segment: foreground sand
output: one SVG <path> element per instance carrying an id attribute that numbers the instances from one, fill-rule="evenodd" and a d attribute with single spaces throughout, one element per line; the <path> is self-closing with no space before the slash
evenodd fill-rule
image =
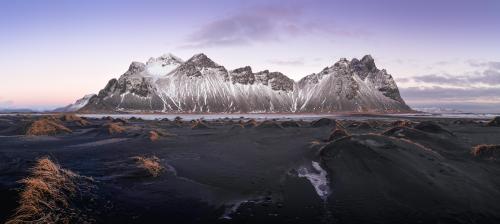
<path id="1" fill-rule="evenodd" d="M 42 200 L 36 206 L 54 220 L 61 217 L 70 222 L 111 223 L 400 223 L 500 223 L 500 154 L 494 150 L 471 153 L 473 147 L 481 144 L 500 145 L 500 127 L 486 125 L 487 121 L 467 119 L 410 119 L 399 117 L 375 117 L 361 120 L 279 121 L 254 121 L 246 119 L 224 119 L 208 121 L 146 121 L 139 119 L 81 119 L 75 116 L 49 117 L 1 116 L 0 124 L 0 222 L 10 221 L 15 224 L 21 209 L 26 207 L 27 192 L 41 192 Z M 51 172 L 67 173 L 64 181 L 37 175 L 37 167 L 49 160 L 54 168 Z M 55 192 L 66 203 L 60 203 L 49 192 Z M 41 218 L 24 214 L 28 210 L 24 209 L 22 219 Z M 30 185 L 32 179 L 44 184 Z M 64 187 L 53 187 L 60 183 L 65 183 Z M 46 202 L 50 202 L 51 207 L 44 207 Z M 41 188 L 46 185 L 56 189 Z"/>

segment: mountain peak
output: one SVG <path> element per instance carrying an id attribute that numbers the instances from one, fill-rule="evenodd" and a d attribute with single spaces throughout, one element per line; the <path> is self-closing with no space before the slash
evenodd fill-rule
<path id="1" fill-rule="evenodd" d="M 217 64 L 208 57 L 203 53 L 199 53 L 190 58 L 186 63 L 189 64 L 193 64 L 198 67 L 219 67 L 219 65 Z"/>
<path id="2" fill-rule="evenodd" d="M 371 55 L 366 55 L 361 59 L 361 63 L 363 63 L 366 67 L 367 68 L 371 71 L 372 70 L 376 69 L 376 66 L 374 60 Z"/>
<path id="3" fill-rule="evenodd" d="M 349 62 L 346 58 L 340 58 L 340 60 L 335 63 L 334 66 L 335 67 L 344 67 L 344 68 L 348 66 Z"/>
<path id="4" fill-rule="evenodd" d="M 165 75 L 169 73 L 182 64 L 184 61 L 180 58 L 170 53 L 166 53 L 168 54 L 164 54 L 159 57 L 155 58 L 151 57 L 146 64 L 147 70 L 149 75 L 156 76 L 161 76 Z"/>
<path id="5" fill-rule="evenodd" d="M 146 65 L 147 65 L 159 62 L 165 65 L 168 64 L 180 64 L 184 62 L 182 59 L 170 53 L 166 53 L 156 58 L 152 57 L 147 61 Z"/>
<path id="6" fill-rule="evenodd" d="M 194 56 L 190 59 L 199 60 L 210 60 L 207 55 L 206 55 L 203 53 L 200 53 L 193 55 Z"/>
<path id="7" fill-rule="evenodd" d="M 135 61 L 131 63 L 127 72 L 130 73 L 136 73 L 144 71 L 145 68 L 145 64 L 141 62 L 137 62 Z"/>

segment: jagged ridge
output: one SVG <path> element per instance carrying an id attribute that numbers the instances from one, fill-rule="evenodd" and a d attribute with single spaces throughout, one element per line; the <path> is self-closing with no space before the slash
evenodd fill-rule
<path id="1" fill-rule="evenodd" d="M 279 72 L 270 72 L 266 70 L 254 73 L 249 66 L 229 71 L 209 58 L 204 54 L 197 54 L 185 62 L 170 54 L 156 58 L 152 58 L 145 64 L 138 62 L 133 62 L 127 71 L 118 79 L 113 79 L 109 81 L 105 88 L 89 100 L 88 104 L 81 108 L 79 112 L 138 112 L 136 111 L 203 113 L 271 113 L 276 112 L 299 113 L 325 113 L 342 111 L 359 112 L 403 112 L 411 110 L 400 96 L 397 86 L 391 75 L 387 73 L 385 69 L 379 70 L 376 66 L 373 58 L 369 55 L 365 56 L 360 60 L 354 58 L 350 61 L 344 58 L 337 62 L 333 66 L 327 67 L 320 72 L 309 75 L 296 82 Z"/>

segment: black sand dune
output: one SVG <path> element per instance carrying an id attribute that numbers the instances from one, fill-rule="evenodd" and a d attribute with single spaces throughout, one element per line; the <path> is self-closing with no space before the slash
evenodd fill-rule
<path id="1" fill-rule="evenodd" d="M 338 221 L 342 223 L 376 222 L 413 223 L 429 223 L 446 222 L 455 223 L 477 221 L 481 223 L 491 223 L 497 218 L 500 206 L 496 201 L 500 196 L 498 189 L 499 180 L 480 178 L 474 173 L 478 170 L 466 168 L 471 164 L 464 165 L 462 161 L 449 160 L 433 150 L 411 142 L 379 135 L 359 135 L 332 142 L 321 150 L 321 161 L 324 167 L 329 171 L 333 192 L 329 200 L 333 217 L 338 217 Z"/>
<path id="2" fill-rule="evenodd" d="M 498 161 L 499 127 L 483 125 L 478 119 L 473 122 L 457 122 L 453 119 L 432 119 L 426 120 L 400 117 L 388 119 L 383 117 L 351 121 L 326 118 L 311 121 L 234 119 L 202 120 L 191 122 L 180 119 L 155 121 L 137 119 L 93 119 L 77 118 L 72 115 L 47 118 L 71 131 L 43 133 L 39 135 L 28 135 L 27 131 L 33 122 L 46 118 L 35 116 L 0 116 L 0 188 L 1 204 L 0 223 L 17 217 L 15 211 L 20 206 L 21 192 L 27 188 L 20 180 L 33 176 L 32 169 L 40 158 L 48 157 L 60 168 L 79 176 L 92 179 L 91 206 L 87 207 L 71 196 L 66 196 L 74 211 L 81 211 L 88 223 L 378 223 L 498 223 L 500 219 L 500 167 Z M 74 190 L 76 195 L 86 198 L 87 193 Z M 362 128 L 352 123 L 370 126 Z"/>

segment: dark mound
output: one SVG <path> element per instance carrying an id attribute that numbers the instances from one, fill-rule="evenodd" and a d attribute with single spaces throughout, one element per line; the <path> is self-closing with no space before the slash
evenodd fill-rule
<path id="1" fill-rule="evenodd" d="M 181 120 L 183 119 L 179 116 L 176 116 L 174 119 L 174 121 L 179 122 L 183 121 Z"/>
<path id="2" fill-rule="evenodd" d="M 443 127 L 436 123 L 432 121 L 425 121 L 418 123 L 414 128 L 425 132 L 434 133 L 446 133 L 453 136 L 453 133 L 443 128 Z"/>
<path id="3" fill-rule="evenodd" d="M 171 121 L 167 118 L 164 118 L 159 121 L 161 121 L 166 122 Z"/>
<path id="4" fill-rule="evenodd" d="M 131 117 L 127 120 L 134 122 L 143 121 L 143 119 L 139 117 L 139 118 L 133 116 Z"/>
<path id="5" fill-rule="evenodd" d="M 3 135 L 25 135 L 28 128 L 32 123 L 32 121 L 28 119 L 16 119 L 13 117 L 9 117 L 4 119 L 0 119 L 0 134 Z"/>
<path id="6" fill-rule="evenodd" d="M 104 116 L 106 117 L 102 117 L 101 120 L 104 120 L 111 121 L 114 119 L 110 116 Z"/>
<path id="7" fill-rule="evenodd" d="M 57 120 L 51 117 L 44 117 L 46 118 L 41 118 L 31 123 L 27 129 L 25 134 L 28 135 L 38 136 L 41 135 L 53 135 L 71 133 L 72 131 L 63 125 Z"/>
<path id="8" fill-rule="evenodd" d="M 390 129 L 384 132 L 383 135 L 401 138 L 412 138 L 427 137 L 428 135 L 424 132 L 408 127 L 403 126 L 399 126 Z"/>
<path id="9" fill-rule="evenodd" d="M 326 118 L 322 118 L 311 122 L 311 126 L 314 127 L 336 127 L 337 125 L 337 121 L 333 119 Z"/>
<path id="10" fill-rule="evenodd" d="M 459 120 L 454 120 L 452 123 L 456 125 L 461 125 L 472 124 L 476 124 L 474 120 L 466 119 L 457 119 Z"/>
<path id="11" fill-rule="evenodd" d="M 355 122 L 350 123 L 348 127 L 352 128 L 363 129 L 372 129 L 373 127 L 369 122 L 359 121 L 355 121 Z"/>
<path id="12" fill-rule="evenodd" d="M 9 119 L 1 118 L 0 119 L 0 130 L 2 130 L 10 127 L 14 125 L 14 121 Z"/>
<path id="13" fill-rule="evenodd" d="M 430 133 L 422 131 L 408 127 L 401 126 L 399 127 L 395 127 L 388 130 L 383 133 L 384 136 L 394 137 L 407 140 L 414 143 L 422 145 L 422 146 L 441 153 L 452 154 L 458 153 L 463 154 L 467 153 L 467 148 L 462 146 L 457 143 L 457 139 L 447 133 Z"/>
<path id="14" fill-rule="evenodd" d="M 191 127 L 193 129 L 208 129 L 210 128 L 205 122 L 201 120 L 196 120 L 198 121 L 191 122 L 193 123 Z"/>
<path id="15" fill-rule="evenodd" d="M 460 222 L 462 217 L 449 214 L 458 214 L 462 211 L 467 211 L 471 219 L 489 217 L 494 216 L 500 208 L 500 204 L 496 202 L 500 194 L 499 188 L 495 187 L 494 181 L 487 178 L 476 178 L 474 172 L 465 173 L 465 170 L 455 168 L 454 164 L 436 153 L 413 143 L 389 137 L 377 135 L 360 135 L 334 141 L 323 147 L 320 153 L 321 165 L 328 173 L 332 194 L 327 200 L 331 205 L 332 217 L 338 217 L 349 220 L 349 223 L 407 223 L 418 220 L 424 223 L 436 223 L 440 220 L 446 219 L 450 223 Z M 471 194 L 465 192 L 476 192 Z"/>
<path id="16" fill-rule="evenodd" d="M 116 118 L 111 121 L 114 123 L 120 123 L 122 125 L 128 124 L 126 123 L 128 122 L 120 118 Z"/>
<path id="17" fill-rule="evenodd" d="M 286 128 L 287 127 L 300 127 L 300 124 L 296 121 L 283 121 L 282 123 L 281 121 L 281 126 Z"/>
<path id="18" fill-rule="evenodd" d="M 372 124 L 371 124 L 368 122 L 360 122 L 357 126 L 358 129 L 371 129 L 373 128 Z"/>
<path id="19" fill-rule="evenodd" d="M 281 129 L 283 128 L 280 124 L 275 121 L 270 120 L 266 120 L 262 122 L 257 126 L 255 127 L 258 128 L 268 128 Z"/>
<path id="20" fill-rule="evenodd" d="M 351 136 L 343 129 L 339 128 L 335 128 L 330 135 L 327 141 L 333 141 L 346 137 Z"/>
<path id="21" fill-rule="evenodd" d="M 483 158 L 492 159 L 496 160 L 496 159 L 500 158 L 500 145 L 491 145 L 481 144 L 483 145 L 478 145 L 472 148 L 471 153 L 473 156 Z"/>
<path id="22" fill-rule="evenodd" d="M 248 121 L 244 123 L 244 127 L 246 128 L 255 127 L 259 124 L 255 121 L 257 120 L 251 119 L 249 120 Z"/>
<path id="23" fill-rule="evenodd" d="M 500 116 L 497 116 L 487 123 L 487 127 L 488 126 L 500 127 Z"/>

